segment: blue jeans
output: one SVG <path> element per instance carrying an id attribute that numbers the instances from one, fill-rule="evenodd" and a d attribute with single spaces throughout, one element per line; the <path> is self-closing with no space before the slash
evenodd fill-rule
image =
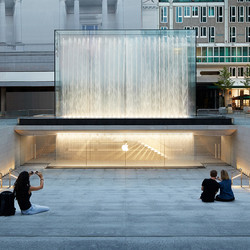
<path id="1" fill-rule="evenodd" d="M 43 212 L 49 211 L 49 207 L 43 206 L 32 204 L 30 208 L 26 210 L 21 210 L 21 213 L 24 215 L 31 215 Z"/>

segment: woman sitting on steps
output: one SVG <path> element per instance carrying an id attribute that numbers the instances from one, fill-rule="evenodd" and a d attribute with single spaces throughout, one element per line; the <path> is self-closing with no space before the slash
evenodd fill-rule
<path id="1" fill-rule="evenodd" d="M 44 183 L 43 174 L 37 171 L 36 170 L 35 174 L 40 177 L 40 185 L 35 187 L 30 185 L 30 176 L 34 174 L 32 170 L 29 174 L 27 171 L 22 171 L 19 175 L 14 185 L 14 194 L 18 202 L 20 208 L 23 215 L 31 215 L 43 212 L 49 211 L 49 208 L 44 206 L 35 205 L 30 203 L 30 198 L 32 194 L 32 191 L 37 191 L 43 189 Z"/>

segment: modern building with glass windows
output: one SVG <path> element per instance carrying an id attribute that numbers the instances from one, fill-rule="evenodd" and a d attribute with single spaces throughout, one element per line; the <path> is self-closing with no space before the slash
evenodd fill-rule
<path id="1" fill-rule="evenodd" d="M 0 0 L 0 65 L 1 115 L 11 116 L 54 115 L 56 111 L 62 118 L 50 119 L 40 118 L 24 119 L 16 126 L 0 126 L 0 150 L 1 172 L 6 173 L 9 169 L 29 161 L 46 162 L 50 159 L 72 160 L 75 155 L 75 164 L 79 165 L 79 159 L 84 166 L 110 165 L 124 167 L 146 166 L 159 167 L 188 164 L 194 167 L 194 162 L 226 162 L 242 169 L 248 169 L 249 143 L 244 139 L 248 131 L 231 124 L 223 125 L 219 124 L 201 125 L 187 124 L 190 120 L 181 119 L 195 112 L 195 98 L 187 99 L 190 93 L 194 94 L 195 74 L 195 66 L 192 70 L 192 81 L 185 78 L 188 62 L 171 64 L 172 60 L 166 53 L 174 57 L 189 58 L 184 42 L 170 38 L 165 29 L 180 30 L 185 33 L 187 39 L 196 35 L 196 43 L 198 47 L 196 54 L 198 93 L 198 107 L 218 107 L 217 92 L 213 87 L 218 78 L 218 71 L 225 65 L 230 66 L 232 74 L 241 75 L 249 60 L 249 47 L 245 40 L 249 37 L 248 31 L 249 3 L 228 1 L 176 1 L 136 0 Z M 85 33 L 110 31 L 104 40 L 99 40 L 95 36 L 82 38 L 83 49 L 79 51 L 66 44 L 70 48 L 59 54 L 54 45 L 54 30 L 76 30 Z M 89 113 L 89 119 L 94 121 L 106 112 L 108 119 L 123 119 L 123 124 L 76 125 L 74 120 L 69 121 L 63 119 L 78 116 L 79 102 Z M 69 65 L 76 68 L 84 63 L 89 70 L 95 65 L 94 70 L 85 72 L 77 70 L 69 77 L 67 70 L 58 71 L 55 59 L 62 55 L 66 58 L 74 54 L 79 63 L 69 61 L 62 65 L 65 70 Z M 125 30 L 133 33 L 133 47 L 128 36 L 126 41 L 110 36 L 111 30 Z M 159 36 L 139 36 L 135 31 L 145 29 L 154 30 Z M 158 119 L 164 119 L 178 117 L 179 122 L 171 125 L 159 124 Z M 76 91 L 81 85 L 81 78 L 90 80 L 89 85 L 84 85 L 85 91 Z M 54 99 L 59 100 L 66 96 L 72 101 L 58 106 Z M 75 84 L 76 90 L 73 95 L 68 87 L 68 79 Z M 192 113 L 186 109 L 191 99 Z M 59 74 L 64 88 L 56 81 Z M 30 122 L 40 122 L 40 127 L 33 124 L 26 125 Z M 192 82 L 192 91 L 187 88 L 188 82 Z M 192 53 L 192 64 L 195 64 L 195 53 Z M 236 8 L 231 8 L 232 15 L 229 16 L 230 4 Z M 131 117 L 138 119 L 131 125 Z M 109 57 L 103 57 L 104 48 Z M 99 78 L 107 75 L 109 81 Z M 119 99 L 119 104 L 114 105 L 115 98 Z M 73 44 L 80 41 L 68 39 Z M 79 56 L 84 54 L 84 59 L 79 61 Z M 101 55 L 102 64 L 96 59 Z M 119 78 L 118 88 L 114 87 Z M 150 110 L 156 111 L 152 117 Z M 114 70 L 109 65 L 113 60 L 113 66 Z M 147 61 L 142 59 L 145 53 Z M 61 121 L 61 125 L 52 124 Z M 107 37 L 112 38 L 110 44 Z M 68 125 L 63 122 L 74 123 Z M 73 52 L 67 55 L 66 51 Z"/>
<path id="2" fill-rule="evenodd" d="M 160 29 L 192 29 L 196 30 L 197 46 L 197 108 L 219 108 L 218 90 L 214 88 L 214 84 L 217 80 L 220 70 L 225 66 L 230 69 L 231 77 L 235 82 L 233 90 L 227 92 L 228 98 L 225 98 L 230 102 L 238 96 L 250 95 L 248 91 L 241 82 L 243 80 L 245 68 L 250 62 L 250 0 L 159 0 L 159 19 Z M 235 100 L 235 107 L 239 109 L 249 105 L 249 98 L 242 102 Z"/>

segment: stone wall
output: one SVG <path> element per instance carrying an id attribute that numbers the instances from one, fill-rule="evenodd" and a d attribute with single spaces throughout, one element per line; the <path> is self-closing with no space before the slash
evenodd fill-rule
<path id="1" fill-rule="evenodd" d="M 245 174 L 249 175 L 250 173 L 250 125 L 238 125 L 237 131 L 232 135 L 232 147 L 231 145 L 232 150 L 231 157 L 232 157 L 231 164 L 238 169 L 242 169 Z"/>
<path id="2" fill-rule="evenodd" d="M 10 168 L 14 169 L 18 166 L 20 165 L 20 136 L 14 132 L 14 126 L 0 126 L 0 172 L 4 175 L 7 173 Z"/>

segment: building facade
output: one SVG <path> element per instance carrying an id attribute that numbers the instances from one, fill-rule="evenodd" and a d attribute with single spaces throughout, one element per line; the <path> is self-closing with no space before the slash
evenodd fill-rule
<path id="1" fill-rule="evenodd" d="M 70 30 L 79 29 L 87 30 L 104 29 L 142 29 L 142 19 L 141 12 L 142 4 L 141 0 L 42 0 L 0 0 L 0 77 L 1 99 L 1 114 L 7 114 L 15 116 L 26 115 L 30 115 L 42 113 L 54 113 L 54 31 L 62 29 Z M 158 16 L 154 21 L 158 23 Z"/>
<path id="2" fill-rule="evenodd" d="M 219 90 L 214 87 L 214 83 L 218 80 L 219 71 L 225 66 L 230 70 L 231 77 L 234 81 L 234 88 L 226 93 L 226 105 L 233 102 L 236 108 L 240 109 L 245 105 L 249 105 L 249 99 L 244 101 L 244 103 L 239 100 L 234 100 L 238 96 L 249 95 L 248 89 L 244 89 L 242 81 L 244 77 L 244 73 L 248 64 L 250 64 L 250 49 L 249 45 L 250 41 L 250 0 L 159 0 L 159 23 L 160 29 L 193 29 L 196 31 L 197 43 L 197 108 L 219 108 Z"/>
<path id="3" fill-rule="evenodd" d="M 242 82 L 244 72 L 250 61 L 250 0 L 120 0 L 56 0 L 52 1 L 46 0 L 0 0 L 0 77 L 1 99 L 1 114 L 7 114 L 16 116 L 23 115 L 30 115 L 42 113 L 54 113 L 54 30 L 64 29 L 71 30 L 79 29 L 86 30 L 109 29 L 195 29 L 197 37 L 197 109 L 213 109 L 219 107 L 219 89 L 214 86 L 218 79 L 219 71 L 225 66 L 229 69 L 235 82 L 233 90 L 227 91 L 226 104 L 234 102 L 235 108 L 241 109 L 245 105 L 249 105 L 249 99 L 244 100 L 239 98 L 250 93 L 244 87 Z"/>

